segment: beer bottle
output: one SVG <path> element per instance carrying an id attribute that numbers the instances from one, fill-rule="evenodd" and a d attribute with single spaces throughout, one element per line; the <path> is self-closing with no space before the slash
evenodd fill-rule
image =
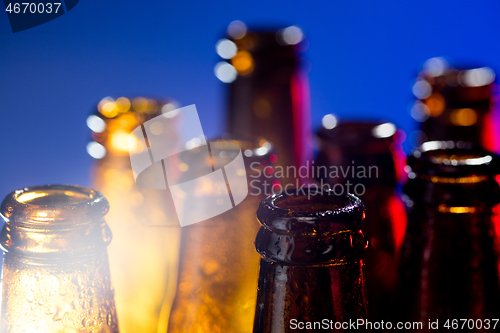
<path id="1" fill-rule="evenodd" d="M 61 332 L 96 332 L 117 333 L 118 329 L 113 290 L 111 286 L 106 248 L 111 240 L 111 232 L 103 218 L 109 208 L 108 202 L 101 193 L 84 187 L 65 185 L 49 185 L 21 189 L 13 192 L 4 199 L 1 206 L 1 214 L 5 224 L 0 235 L 0 243 L 5 253 L 3 267 L 1 320 L 1 333 L 40 332 L 52 333 Z"/>
<path id="2" fill-rule="evenodd" d="M 228 60 L 217 63 L 215 72 L 217 76 L 228 84 L 228 93 L 227 132 L 251 141 L 261 137 L 272 142 L 280 157 L 277 165 L 282 167 L 293 166 L 297 168 L 305 164 L 310 157 L 312 149 L 310 122 L 309 90 L 306 72 L 303 68 L 302 52 L 308 43 L 302 30 L 295 25 L 283 29 L 249 30 L 242 21 L 235 21 L 229 25 L 226 38 L 221 39 L 217 44 L 218 55 Z M 220 75 L 231 72 L 223 69 L 229 66 L 234 72 L 234 77 L 226 78 Z M 289 177 L 283 179 L 283 182 L 291 182 L 297 187 L 296 179 Z"/>
<path id="3" fill-rule="evenodd" d="M 494 84 L 495 74 L 491 68 L 483 66 L 469 66 L 465 67 L 452 66 L 445 58 L 437 57 L 426 61 L 412 88 L 413 93 L 418 99 L 411 108 L 411 114 L 417 121 L 421 122 L 421 135 L 419 144 L 428 141 L 457 141 L 461 140 L 472 143 L 491 151 L 498 152 L 498 147 L 500 129 L 497 117 L 493 111 Z"/>
<path id="4" fill-rule="evenodd" d="M 499 270 L 499 217 L 500 187 L 496 180 L 500 171 L 500 157 L 468 143 L 447 141 L 432 141 L 425 143 L 408 158 L 409 178 L 404 188 L 409 215 L 407 232 L 403 250 L 401 273 L 401 308 L 404 312 L 401 318 L 422 321 L 425 329 L 428 321 L 439 320 L 441 326 L 448 320 L 460 319 L 483 320 L 498 317 L 498 305 L 500 301 Z"/>
<path id="5" fill-rule="evenodd" d="M 365 281 L 362 256 L 368 245 L 362 229 L 365 213 L 363 204 L 356 196 L 345 193 L 337 196 L 332 190 L 308 188 L 287 191 L 272 195 L 262 201 L 257 211 L 257 217 L 262 225 L 257 235 L 255 246 L 261 257 L 254 328 L 253 333 L 315 332 L 322 331 L 337 332 L 347 328 L 337 326 L 350 321 L 367 321 Z M 356 328 L 361 332 L 366 331 L 365 326 Z"/>
<path id="6" fill-rule="evenodd" d="M 271 189 L 273 185 L 272 168 L 278 157 L 270 143 L 264 140 L 260 140 L 253 142 L 237 140 L 219 140 L 209 143 L 212 159 L 215 165 L 226 165 L 227 161 L 234 158 L 231 144 L 237 143 L 243 154 L 248 184 L 246 178 L 243 185 L 248 188 L 248 196 L 239 204 L 230 210 L 210 219 L 182 228 L 182 240 L 177 291 L 170 316 L 168 333 L 189 333 L 202 332 L 225 333 L 251 333 L 256 299 L 259 256 L 255 251 L 253 244 L 259 225 L 255 217 L 255 208 Z M 188 165 L 195 165 L 188 161 L 197 153 L 196 149 L 180 154 L 180 160 Z M 231 193 L 247 189 L 231 187 Z M 192 173 L 186 178 L 197 178 Z M 169 161 L 167 159 L 165 163 L 168 168 Z M 195 160 L 201 161 L 200 157 Z"/>
<path id="7" fill-rule="evenodd" d="M 122 333 L 156 333 L 159 325 L 166 327 L 171 306 L 175 292 L 178 269 L 180 238 L 180 229 L 169 191 L 142 188 L 136 185 L 131 166 L 129 149 L 133 147 L 132 154 L 146 148 L 141 141 L 129 136 L 130 132 L 145 122 L 164 113 L 177 109 L 179 104 L 170 99 L 161 100 L 142 97 L 126 98 L 128 97 L 104 97 L 98 104 L 94 113 L 87 118 L 87 125 L 92 131 L 92 140 L 87 146 L 87 151 L 94 159 L 92 164 L 91 181 L 92 186 L 104 194 L 113 208 L 107 216 L 107 220 L 114 233 L 113 243 L 108 250 L 111 264 L 110 268 L 116 293 L 115 298 Z M 159 128 L 172 136 L 174 142 L 178 128 Z"/>
<path id="8" fill-rule="evenodd" d="M 317 135 L 321 147 L 312 170 L 316 179 L 322 187 L 329 187 L 336 192 L 349 191 L 362 199 L 367 211 L 364 227 L 370 245 L 364 257 L 370 319 L 376 321 L 394 319 L 394 308 L 397 296 L 398 258 L 404 238 L 406 227 L 406 213 L 404 203 L 395 189 L 403 174 L 404 155 L 398 141 L 398 133 L 394 124 L 387 122 L 338 122 L 333 115 L 326 115 L 323 119 L 323 124 Z"/>

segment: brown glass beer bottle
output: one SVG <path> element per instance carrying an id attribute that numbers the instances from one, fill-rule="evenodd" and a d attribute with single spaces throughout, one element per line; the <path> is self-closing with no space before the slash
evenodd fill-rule
<path id="1" fill-rule="evenodd" d="M 404 188 L 409 215 L 407 234 L 403 249 L 401 272 L 401 302 L 400 307 L 403 311 L 401 318 L 421 321 L 425 330 L 429 321 L 439 320 L 442 329 L 447 320 L 490 320 L 498 317 L 498 305 L 500 301 L 499 270 L 499 227 L 498 204 L 500 200 L 500 187 L 496 180 L 500 171 L 500 157 L 464 142 L 448 142 L 433 141 L 425 143 L 408 158 L 409 171 L 409 179 Z"/>
<path id="2" fill-rule="evenodd" d="M 251 141 L 262 137 L 272 142 L 280 157 L 276 165 L 284 167 L 290 166 L 299 167 L 306 164 L 312 153 L 309 96 L 309 89 L 307 75 L 303 68 L 303 60 L 301 54 L 307 43 L 304 33 L 298 26 L 292 26 L 281 29 L 265 29 L 255 30 L 247 29 L 243 22 L 237 21 L 230 24 L 227 33 L 227 38 L 221 39 L 217 44 L 217 53 L 228 60 L 219 63 L 233 66 L 235 73 L 234 80 L 228 82 L 228 93 L 227 132 Z M 282 182 L 293 182 L 296 187 L 296 180 L 288 177 Z M 227 49 L 235 51 L 230 54 Z"/>
<path id="3" fill-rule="evenodd" d="M 262 225 L 258 233 L 255 244 L 257 250 L 261 256 L 256 310 L 253 333 L 319 332 L 340 332 L 346 330 L 345 323 L 367 321 L 365 281 L 362 256 L 368 246 L 362 227 L 365 216 L 364 206 L 358 198 L 350 194 L 335 195 L 333 191 L 310 189 L 291 190 L 270 196 L 261 202 L 257 212 L 257 217 Z M 356 329 L 361 332 L 367 331 L 363 325 Z"/>
<path id="4" fill-rule="evenodd" d="M 367 211 L 367 216 L 364 222 L 364 229 L 370 244 L 364 257 L 370 319 L 376 321 L 394 319 L 394 308 L 397 296 L 398 258 L 404 238 L 406 227 L 406 213 L 404 203 L 396 190 L 398 180 L 402 178 L 404 161 L 404 155 L 397 140 L 398 133 L 394 124 L 387 122 L 360 122 L 350 121 L 337 123 L 333 115 L 326 115 L 322 127 L 317 134 L 320 145 L 320 150 L 313 166 L 314 176 L 321 186 L 325 186 L 339 192 L 348 190 L 362 199 Z"/>
<path id="5" fill-rule="evenodd" d="M 490 151 L 498 153 L 500 138 L 500 126 L 498 117 L 493 110 L 494 86 L 495 73 L 491 68 L 484 66 L 475 66 L 459 67 L 450 65 L 445 58 L 438 57 L 427 59 L 412 88 L 412 92 L 418 99 L 411 108 L 411 116 L 421 123 L 420 144 L 427 141 L 467 141 Z"/>

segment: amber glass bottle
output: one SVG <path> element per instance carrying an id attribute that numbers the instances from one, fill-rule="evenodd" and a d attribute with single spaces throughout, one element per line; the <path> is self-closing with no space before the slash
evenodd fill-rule
<path id="1" fill-rule="evenodd" d="M 91 333 L 95 332 L 118 333 L 116 312 L 110 278 L 106 248 L 111 240 L 111 233 L 103 218 L 109 208 L 107 200 L 99 192 L 83 187 L 64 185 L 48 185 L 21 189 L 9 194 L 4 200 L 1 206 L 1 214 L 6 222 L 0 235 L 0 244 L 5 252 L 3 269 L 1 320 L 1 332 L 6 333 L 35 332 L 54 333 L 58 332 Z"/>
<path id="2" fill-rule="evenodd" d="M 87 151 L 94 159 L 92 166 L 91 185 L 104 194 L 113 208 L 107 216 L 107 220 L 114 233 L 113 243 L 108 250 L 110 261 L 111 274 L 116 292 L 115 299 L 122 333 L 156 333 L 160 321 L 166 328 L 166 323 L 175 292 L 180 242 L 180 229 L 169 191 L 163 190 L 144 189 L 135 184 L 128 148 L 133 147 L 137 150 L 146 149 L 139 140 L 128 141 L 130 132 L 148 120 L 179 107 L 174 100 L 160 100 L 142 97 L 129 98 L 123 97 L 105 97 L 99 102 L 94 114 L 88 116 L 87 125 L 92 131 L 92 140 L 87 147 Z M 175 141 L 176 128 L 165 128 Z"/>
<path id="3" fill-rule="evenodd" d="M 313 166 L 314 176 L 321 186 L 328 186 L 337 192 L 348 190 L 362 199 L 367 211 L 367 216 L 364 222 L 364 229 L 370 245 L 364 257 L 368 296 L 370 319 L 376 321 L 394 319 L 394 308 L 397 296 L 398 258 L 404 238 L 406 227 L 406 213 L 404 203 L 395 189 L 403 174 L 404 156 L 398 140 L 398 133 L 394 124 L 386 122 L 340 122 L 335 126 L 324 120 L 324 124 L 317 134 L 320 145 L 320 150 Z M 334 115 L 328 115 L 325 119 L 330 118 Z"/>
<path id="4" fill-rule="evenodd" d="M 227 39 L 221 39 L 217 45 L 220 56 L 229 57 L 219 50 L 221 46 L 226 45 L 235 49 L 228 60 L 236 72 L 235 80 L 228 84 L 228 121 L 227 132 L 251 140 L 262 137 L 273 143 L 280 157 L 276 165 L 298 167 L 305 164 L 312 151 L 310 121 L 309 88 L 306 73 L 303 69 L 302 51 L 306 48 L 307 41 L 301 29 L 295 26 L 282 29 L 255 30 L 247 29 L 242 22 L 237 23 L 233 22 L 228 28 Z M 286 182 L 296 180 L 282 179 Z"/>
<path id="5" fill-rule="evenodd" d="M 257 212 L 257 216 L 262 225 L 258 233 L 255 244 L 257 251 L 261 256 L 254 333 L 274 333 L 295 332 L 342 331 L 334 324 L 367 319 L 365 281 L 362 256 L 368 245 L 362 230 L 365 213 L 364 206 L 358 198 L 350 194 L 335 195 L 333 191 L 309 189 L 304 190 L 291 190 L 270 196 L 261 202 Z M 366 331 L 363 326 L 358 327 L 358 331 Z M 314 323 L 309 328 L 307 322 Z"/>
<path id="6" fill-rule="evenodd" d="M 404 188 L 409 214 L 409 219 L 402 261 L 401 296 L 401 308 L 404 312 L 403 318 L 422 321 L 425 329 L 428 319 L 434 320 L 438 319 L 443 324 L 449 319 L 490 319 L 498 317 L 498 305 L 500 301 L 499 270 L 499 229 L 498 204 L 500 200 L 500 187 L 495 179 L 500 172 L 500 158 L 496 155 L 462 142 L 440 142 L 434 141 L 425 143 L 408 158 L 408 164 L 410 168 L 409 179 Z"/>
<path id="7" fill-rule="evenodd" d="M 248 196 L 234 208 L 216 217 L 182 228 L 182 239 L 178 286 L 169 321 L 168 333 L 189 333 L 202 332 L 225 333 L 251 333 L 253 321 L 257 286 L 259 256 L 255 251 L 253 244 L 259 225 L 255 217 L 255 210 L 259 203 L 271 189 L 273 181 L 264 171 L 270 169 L 277 158 L 270 143 L 264 140 L 253 142 L 231 140 L 209 142 L 213 160 L 222 156 L 227 160 L 231 160 L 231 151 L 225 149 L 227 143 L 237 143 L 243 152 L 248 182 Z M 187 162 L 194 151 L 182 154 L 180 158 L 190 165 L 194 164 Z M 243 189 L 231 188 L 232 193 Z M 228 162 L 219 161 L 222 166 Z"/>
<path id="8" fill-rule="evenodd" d="M 461 140 L 473 143 L 488 150 L 498 152 L 498 132 L 500 131 L 498 115 L 493 112 L 494 84 L 495 73 L 491 68 L 477 66 L 459 67 L 450 65 L 446 59 L 438 57 L 426 61 L 412 88 L 414 95 L 418 98 L 411 110 L 412 116 L 418 121 L 422 123 L 420 143 L 427 141 L 444 141 L 449 140 L 456 141 Z"/>

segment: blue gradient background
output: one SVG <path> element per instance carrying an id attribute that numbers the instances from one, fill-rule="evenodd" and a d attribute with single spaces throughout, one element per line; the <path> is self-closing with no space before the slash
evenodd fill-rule
<path id="1" fill-rule="evenodd" d="M 84 121 L 101 97 L 111 95 L 172 96 L 184 105 L 196 103 L 206 135 L 213 136 L 222 131 L 225 87 L 213 74 L 213 68 L 218 59 L 214 46 L 231 20 L 240 19 L 251 25 L 280 24 L 301 26 L 309 37 L 310 45 L 306 53 L 311 64 L 309 73 L 313 127 L 317 129 L 324 114 L 334 112 L 342 118 L 366 118 L 391 120 L 408 133 L 415 126 L 408 114 L 408 106 L 412 98 L 410 91 L 411 82 L 422 62 L 429 57 L 444 55 L 456 60 L 488 65 L 497 71 L 500 67 L 500 4 L 499 0 L 469 1 L 345 1 L 315 2 L 293 1 L 214 2 L 148 1 L 112 1 L 82 0 L 75 8 L 60 18 L 29 30 L 12 34 L 3 5 L 0 17 L 0 198 L 20 187 L 48 183 L 68 183 L 88 185 L 91 160 L 84 149 L 91 135 Z"/>

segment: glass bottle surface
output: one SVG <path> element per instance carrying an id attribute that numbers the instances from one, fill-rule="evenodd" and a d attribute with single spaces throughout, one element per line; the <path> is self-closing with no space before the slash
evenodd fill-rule
<path id="1" fill-rule="evenodd" d="M 302 52 L 306 47 L 305 35 L 299 27 L 293 26 L 278 30 L 270 29 L 247 29 L 242 22 L 234 22 L 228 28 L 227 39 L 222 39 L 219 43 L 227 41 L 234 44 L 237 51 L 229 60 L 237 74 L 235 80 L 228 84 L 228 93 L 227 132 L 250 141 L 261 137 L 272 142 L 280 157 L 277 165 L 285 168 L 291 166 L 298 168 L 311 158 L 312 152 L 308 75 L 303 68 Z M 282 179 L 283 187 L 288 183 L 292 183 L 295 188 L 304 182 L 300 178 L 288 175 Z"/>
<path id="2" fill-rule="evenodd" d="M 438 57 L 426 61 L 412 88 L 414 95 L 418 98 L 411 110 L 411 114 L 417 121 L 421 122 L 420 144 L 427 141 L 464 141 L 473 143 L 490 151 L 499 153 L 500 115 L 493 104 L 495 83 L 494 85 L 495 73 L 491 68 L 477 66 L 459 67 L 450 65 L 446 59 Z"/>
<path id="3" fill-rule="evenodd" d="M 404 155 L 398 141 L 398 133 L 394 124 L 386 122 L 375 122 L 339 121 L 333 128 L 322 127 L 317 134 L 320 145 L 320 150 L 312 168 L 315 177 L 320 186 L 331 188 L 336 192 L 348 191 L 361 198 L 368 212 L 363 226 L 370 245 L 364 256 L 369 313 L 371 321 L 394 320 L 394 308 L 397 298 L 398 268 L 399 256 L 406 229 L 406 216 L 405 205 L 396 189 L 396 187 L 404 172 Z"/>
<path id="4" fill-rule="evenodd" d="M 404 188 L 409 214 L 407 233 L 403 249 L 401 272 L 401 317 L 410 320 L 418 320 L 424 323 L 425 329 L 427 321 L 439 319 L 442 323 L 449 319 L 490 319 L 498 317 L 498 305 L 500 301 L 499 268 L 500 261 L 499 250 L 499 217 L 500 187 L 496 180 L 500 170 L 500 158 L 496 155 L 462 142 L 434 142 L 426 142 L 408 158 L 408 164 L 411 168 L 408 181 Z"/>
<path id="5" fill-rule="evenodd" d="M 152 99 L 138 96 L 134 98 L 120 97 L 115 98 L 107 97 L 99 102 L 96 112 L 87 119 L 87 123 L 92 132 L 92 141 L 86 148 L 95 159 L 92 166 L 91 177 L 91 186 L 104 194 L 113 208 L 107 216 L 107 221 L 114 233 L 113 243 L 108 249 L 111 273 L 116 293 L 115 298 L 122 333 L 156 333 L 159 325 L 166 327 L 171 306 L 175 292 L 178 270 L 180 238 L 180 229 L 169 191 L 140 188 L 135 183 L 129 155 L 130 142 L 136 151 L 146 148 L 137 140 L 129 142 L 129 133 L 138 126 L 155 117 L 178 108 L 176 101 Z M 164 128 L 175 140 L 178 128 Z"/>
<path id="6" fill-rule="evenodd" d="M 264 191 L 271 191 L 272 180 L 264 175 L 266 167 L 272 167 L 277 158 L 270 143 L 264 140 L 254 142 L 230 140 L 210 142 L 210 148 L 213 159 L 231 159 L 231 152 L 226 147 L 227 143 L 236 143 L 243 152 L 247 178 L 249 182 L 248 195 L 242 202 L 232 209 L 211 219 L 182 228 L 182 241 L 178 287 L 170 318 L 168 333 L 210 332 L 219 333 L 249 333 L 252 329 L 256 295 L 259 257 L 254 248 L 253 241 L 259 225 L 255 218 L 254 212 L 259 203 L 266 195 Z M 180 157 L 189 160 L 191 152 Z M 223 165 L 227 163 L 219 160 L 216 164 Z M 230 188 L 233 193 L 242 189 Z"/>
<path id="7" fill-rule="evenodd" d="M 118 333 L 117 318 L 110 277 L 106 248 L 111 240 L 111 232 L 103 218 L 109 208 L 108 202 L 101 193 L 87 188 L 67 185 L 48 185 L 21 189 L 9 194 L 1 204 L 1 214 L 6 222 L 0 235 L 0 244 L 5 252 L 3 269 L 1 320 L 1 333 L 37 332 L 42 333 L 70 332 L 79 333 Z"/>
<path id="8" fill-rule="evenodd" d="M 342 331 L 335 327 L 335 322 L 347 322 L 367 319 L 365 280 L 362 256 L 368 245 L 362 230 L 365 213 L 364 206 L 358 198 L 350 194 L 335 195 L 333 191 L 308 189 L 272 195 L 261 202 L 257 212 L 257 217 L 262 225 L 258 233 L 255 243 L 257 251 L 261 255 L 256 310 L 253 333 L 268 333 L 303 332 L 335 332 Z M 298 327 L 299 322 L 324 323 L 328 326 Z M 357 329 L 361 332 L 367 331 L 363 326 Z"/>

